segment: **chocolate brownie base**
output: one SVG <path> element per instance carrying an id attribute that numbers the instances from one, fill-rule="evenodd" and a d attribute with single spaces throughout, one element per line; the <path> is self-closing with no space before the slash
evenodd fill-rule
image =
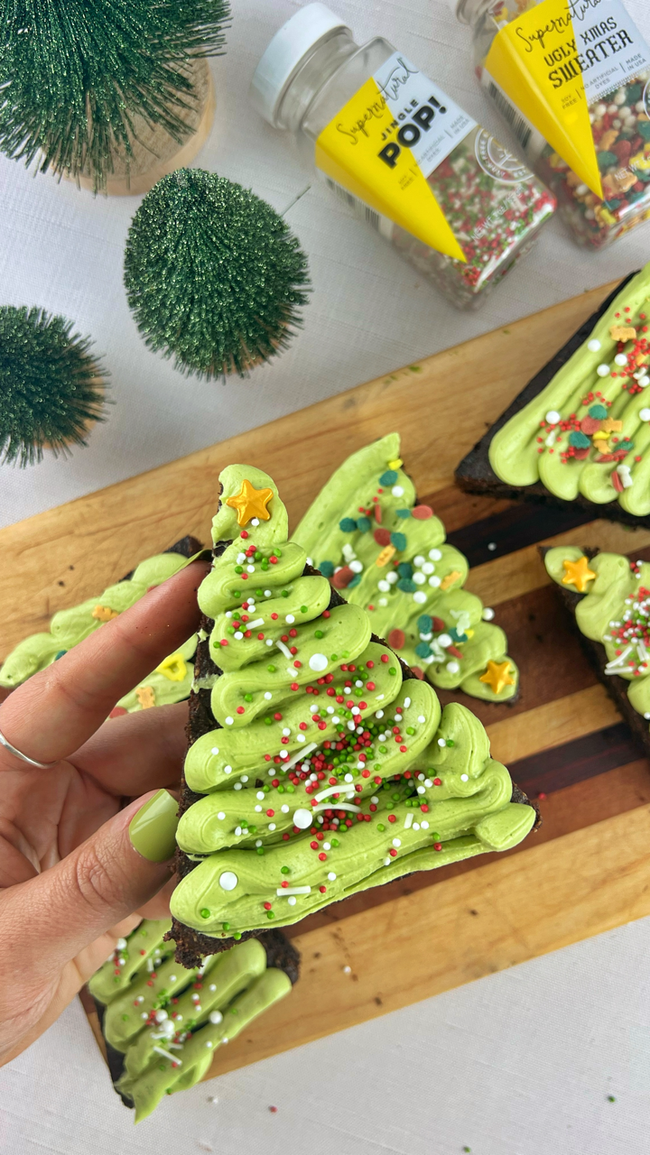
<path id="1" fill-rule="evenodd" d="M 605 673 L 605 667 L 608 661 L 604 644 L 585 637 L 579 629 L 575 615 L 576 607 L 585 595 L 573 591 L 555 584 L 561 600 L 569 615 L 572 626 L 592 667 L 622 716 L 633 732 L 646 756 L 650 758 L 650 733 L 648 722 L 632 706 L 627 695 L 629 682 L 617 675 L 609 675 Z M 599 549 L 584 549 L 584 554 L 590 560 L 598 554 Z M 539 547 L 542 559 L 550 547 Z"/>
<path id="2" fill-rule="evenodd" d="M 174 918 L 168 937 L 177 943 L 176 960 L 185 967 L 199 966 L 203 956 L 230 949 L 235 943 L 234 937 L 214 938 L 185 925 Z M 203 734 L 221 728 L 212 713 L 210 704 L 211 690 L 206 687 L 191 692 L 187 730 L 188 742 L 190 746 Z M 198 643 L 195 664 L 195 682 L 213 679 L 223 673 L 209 655 L 209 637 Z M 176 856 L 176 870 L 181 879 L 199 864 L 177 847 Z M 181 815 L 202 796 L 190 790 L 183 779 L 181 787 L 179 811 Z M 514 785 L 512 801 L 521 802 L 532 806 L 537 816 L 534 830 L 540 826 L 541 818 L 538 807 Z M 329 609 L 345 604 L 345 600 L 332 586 L 330 594 Z M 417 677 L 408 665 L 396 654 L 402 670 L 403 680 L 413 679 Z M 253 937 L 259 937 L 269 933 L 261 928 L 243 932 L 237 942 Z M 213 627 L 213 621 L 203 616 L 199 627 L 209 635 Z M 308 576 L 320 575 L 320 571 L 308 564 L 304 566 L 303 575 Z M 215 556 L 219 556 L 230 542 L 218 544 L 215 550 Z M 370 639 L 376 643 L 387 645 L 385 641 L 373 633 Z M 259 778 L 254 785 L 261 787 L 264 782 Z"/>
<path id="3" fill-rule="evenodd" d="M 467 492 L 494 497 L 515 499 L 553 506 L 568 511 L 582 510 L 585 515 L 584 521 L 604 519 L 650 528 L 650 515 L 638 517 L 625 511 L 616 500 L 606 504 L 595 504 L 579 494 L 573 501 L 567 501 L 552 494 L 541 481 L 529 486 L 516 487 L 502 481 L 493 470 L 489 458 L 489 450 L 494 435 L 544 389 L 556 374 L 589 337 L 594 327 L 621 291 L 637 273 L 635 272 L 624 279 L 602 304 L 526 386 L 460 463 L 455 472 L 455 478 L 461 489 Z"/>

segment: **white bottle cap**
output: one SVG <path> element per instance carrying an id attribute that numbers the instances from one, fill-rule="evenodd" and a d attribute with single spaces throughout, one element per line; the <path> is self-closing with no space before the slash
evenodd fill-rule
<path id="1" fill-rule="evenodd" d="M 322 3 L 316 2 L 303 6 L 283 25 L 270 42 L 259 62 L 251 83 L 250 98 L 253 107 L 272 125 L 276 125 L 276 113 L 288 85 L 305 55 L 320 42 L 339 29 L 349 29 L 347 24 Z"/>

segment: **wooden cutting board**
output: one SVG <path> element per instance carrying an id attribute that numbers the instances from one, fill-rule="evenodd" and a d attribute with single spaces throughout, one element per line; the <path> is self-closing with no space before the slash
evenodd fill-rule
<path id="1" fill-rule="evenodd" d="M 608 285 L 187 457 L 0 531 L 0 656 L 28 633 L 45 628 L 53 612 L 96 594 L 142 560 L 190 532 L 206 542 L 216 504 L 218 471 L 235 460 L 260 465 L 278 482 L 293 526 L 343 457 L 396 428 L 402 436 L 402 455 L 422 501 L 430 503 L 446 525 L 450 540 L 467 554 L 473 567 L 466 586 L 497 610 L 496 620 L 509 634 L 509 651 L 521 669 L 521 693 L 515 705 L 489 705 L 458 695 L 487 725 L 494 755 L 509 766 L 516 782 L 542 805 L 543 829 L 516 850 L 405 879 L 348 900 L 304 921 L 292 935 L 303 956 L 302 978 L 292 995 L 214 1057 L 213 1075 L 296 1046 L 650 913 L 650 769 L 584 658 L 538 556 L 537 543 L 573 542 L 650 557 L 650 533 L 555 511 L 465 495 L 453 486 L 453 468 L 510 400 L 614 287 Z"/>

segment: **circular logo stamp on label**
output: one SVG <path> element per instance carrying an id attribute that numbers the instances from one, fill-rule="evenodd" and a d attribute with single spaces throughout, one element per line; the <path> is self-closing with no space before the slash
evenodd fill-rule
<path id="1" fill-rule="evenodd" d="M 515 184 L 530 181 L 533 175 L 527 167 L 516 156 L 497 141 L 498 140 L 484 129 L 478 129 L 475 141 L 475 155 L 480 166 L 487 175 L 500 182 L 507 184 Z"/>

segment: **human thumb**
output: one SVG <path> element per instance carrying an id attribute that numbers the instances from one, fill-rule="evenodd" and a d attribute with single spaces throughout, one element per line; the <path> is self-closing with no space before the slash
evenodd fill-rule
<path id="1" fill-rule="evenodd" d="M 159 790 L 134 801 L 98 829 L 92 836 L 53 867 L 27 881 L 4 891 L 2 903 L 3 938 L 12 940 L 13 950 L 7 951 L 7 959 L 15 958 L 23 974 L 28 973 L 35 982 L 62 966 L 114 925 L 148 901 L 168 880 L 173 863 L 178 802 L 168 790 Z"/>

